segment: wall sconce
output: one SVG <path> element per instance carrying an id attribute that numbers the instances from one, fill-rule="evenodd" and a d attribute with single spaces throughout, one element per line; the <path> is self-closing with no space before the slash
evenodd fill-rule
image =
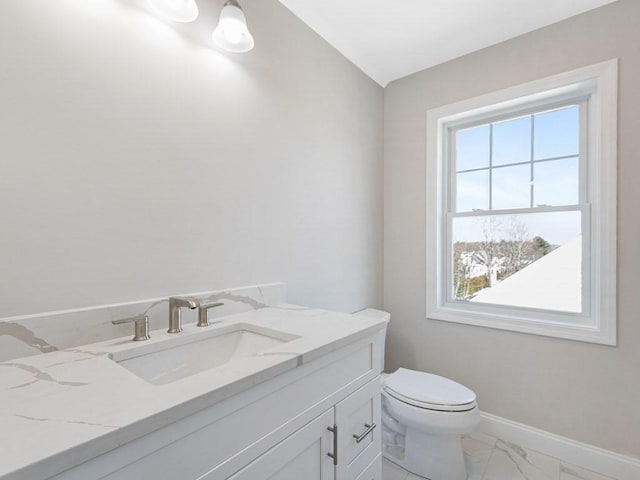
<path id="1" fill-rule="evenodd" d="M 215 43 L 221 48 L 227 51 L 237 53 L 242 53 L 250 51 L 254 46 L 254 40 L 248 29 L 245 16 L 239 4 L 236 0 L 227 0 L 220 13 L 218 25 L 214 31 L 212 36 Z"/>
<path id="2" fill-rule="evenodd" d="M 212 35 L 214 43 L 219 47 L 227 51 L 235 53 L 244 53 L 250 51 L 254 46 L 254 40 L 248 29 L 245 16 L 237 0 L 227 0 L 220 13 L 218 24 Z M 147 0 L 150 8 L 160 16 L 169 20 L 186 23 L 197 19 L 199 12 L 195 0 Z"/>

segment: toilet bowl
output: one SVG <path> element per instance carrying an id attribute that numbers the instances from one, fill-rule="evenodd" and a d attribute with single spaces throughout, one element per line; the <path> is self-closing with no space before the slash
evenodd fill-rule
<path id="1" fill-rule="evenodd" d="M 461 435 L 469 432 L 476 428 L 480 420 L 476 397 L 473 391 L 449 379 L 427 373 L 400 368 L 392 374 L 383 375 L 382 384 L 383 457 L 416 475 L 432 480 L 467 480 L 467 473 L 461 443 Z"/>
<path id="2" fill-rule="evenodd" d="M 418 476 L 431 480 L 467 480 L 467 475 L 462 448 L 461 435 L 470 432 L 476 428 L 480 419 L 475 392 L 449 379 L 431 374 L 400 368 L 395 373 L 382 375 L 382 439 L 383 457 Z M 390 320 L 390 314 L 381 310 L 367 309 L 355 314 L 383 320 L 388 324 Z M 384 343 L 382 356 L 384 360 Z"/>

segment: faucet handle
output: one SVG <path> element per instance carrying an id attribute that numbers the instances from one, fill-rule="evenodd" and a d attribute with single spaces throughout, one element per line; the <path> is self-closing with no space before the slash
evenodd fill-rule
<path id="1" fill-rule="evenodd" d="M 150 339 L 149 330 L 149 319 L 148 315 L 140 315 L 136 316 L 112 321 L 112 324 L 117 325 L 129 323 L 134 323 L 135 333 L 132 341 L 144 341 Z"/>
<path id="2" fill-rule="evenodd" d="M 198 314 L 198 320 L 197 327 L 204 327 L 209 326 L 208 317 L 208 310 L 217 307 L 222 306 L 225 304 L 220 302 L 204 303 L 201 302 L 199 307 Z"/>

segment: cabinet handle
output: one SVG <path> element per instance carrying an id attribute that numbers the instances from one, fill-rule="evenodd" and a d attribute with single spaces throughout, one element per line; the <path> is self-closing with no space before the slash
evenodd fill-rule
<path id="1" fill-rule="evenodd" d="M 326 454 L 333 459 L 333 465 L 336 466 L 338 465 L 338 427 L 335 423 L 332 427 L 327 427 L 327 430 L 333 433 L 333 453 L 329 452 Z"/>
<path id="2" fill-rule="evenodd" d="M 366 429 L 363 433 L 359 435 L 357 434 L 353 434 L 353 438 L 355 438 L 357 443 L 359 443 L 363 441 L 365 437 L 371 433 L 376 428 L 376 424 L 366 424 L 365 422 L 364 427 L 365 425 Z"/>

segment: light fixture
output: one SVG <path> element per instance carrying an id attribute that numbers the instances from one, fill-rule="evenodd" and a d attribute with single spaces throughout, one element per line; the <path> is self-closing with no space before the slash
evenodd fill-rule
<path id="1" fill-rule="evenodd" d="M 146 0 L 151 9 L 156 12 L 159 16 L 169 20 L 186 23 L 194 21 L 198 17 L 199 11 L 195 0 Z"/>
<path id="2" fill-rule="evenodd" d="M 244 14 L 239 4 L 236 0 L 227 0 L 220 13 L 218 25 L 213 33 L 213 39 L 216 45 L 225 50 L 236 53 L 242 53 L 247 52 L 254 47 L 254 41 L 252 36 L 248 30 Z"/>

